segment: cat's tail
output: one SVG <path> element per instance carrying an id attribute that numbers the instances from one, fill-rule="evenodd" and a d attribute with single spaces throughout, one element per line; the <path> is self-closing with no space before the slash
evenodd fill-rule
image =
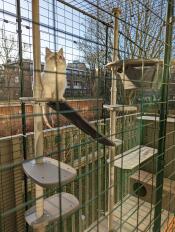
<path id="1" fill-rule="evenodd" d="M 47 118 L 46 113 L 46 106 L 44 105 L 42 106 L 42 110 L 43 118 L 44 122 L 48 128 L 53 129 L 53 128 L 50 124 Z"/>
<path id="2" fill-rule="evenodd" d="M 53 102 L 49 102 L 46 104 L 54 110 L 57 111 L 59 110 L 59 114 L 60 113 L 76 126 L 84 132 L 89 135 L 93 138 L 97 140 L 98 140 L 99 143 L 109 146 L 115 146 L 115 143 L 96 130 L 96 129 L 74 109 L 65 101 L 61 101 L 55 102 L 51 101 Z"/>

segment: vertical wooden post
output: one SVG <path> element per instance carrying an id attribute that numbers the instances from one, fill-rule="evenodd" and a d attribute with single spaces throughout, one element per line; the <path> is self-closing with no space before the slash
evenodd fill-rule
<path id="1" fill-rule="evenodd" d="M 109 172 L 109 182 L 108 201 L 108 214 L 109 212 L 108 221 L 108 231 L 112 231 L 113 212 L 114 200 L 114 167 L 114 159 L 116 151 L 115 147 L 111 147 L 110 151 L 110 155 Z M 113 61 L 117 60 L 118 58 L 118 37 L 119 39 L 118 32 L 118 18 L 121 12 L 119 8 L 114 8 L 113 11 L 115 19 L 114 24 L 114 40 L 113 57 Z M 112 75 L 111 94 L 111 105 L 116 105 L 116 90 L 117 92 L 116 85 L 116 75 L 115 68 L 116 67 L 112 66 Z M 116 112 L 111 110 L 110 113 L 110 133 L 111 139 L 113 142 L 116 138 Z"/>
<path id="2" fill-rule="evenodd" d="M 34 98 L 40 98 L 41 96 L 42 87 L 41 82 L 41 68 L 40 53 L 41 55 L 40 48 L 40 39 L 39 18 L 39 0 L 32 0 L 32 15 L 33 43 L 33 57 L 34 71 L 33 94 Z M 42 109 L 39 103 L 38 103 L 34 105 L 33 111 L 35 116 L 34 117 L 34 148 L 35 156 L 36 158 L 39 156 L 43 156 L 43 130 L 42 113 Z M 36 206 L 36 213 L 38 217 L 42 216 L 44 212 L 43 188 L 40 186 L 36 184 L 35 186 Z M 41 228 L 36 231 L 42 232 L 45 231 L 45 228 Z M 36 161 L 37 162 L 42 162 L 42 158 L 40 159 L 36 159 Z"/>

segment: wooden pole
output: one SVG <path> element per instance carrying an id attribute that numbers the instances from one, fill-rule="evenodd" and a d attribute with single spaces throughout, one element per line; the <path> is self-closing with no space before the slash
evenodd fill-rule
<path id="1" fill-rule="evenodd" d="M 40 53 L 41 55 L 40 48 L 40 38 L 39 17 L 39 0 L 32 0 L 32 15 L 33 43 L 33 61 L 34 71 L 33 94 L 34 98 L 41 98 L 42 85 L 41 84 L 41 68 Z M 34 106 L 33 111 L 35 116 L 34 117 L 34 147 L 35 157 L 37 158 L 39 156 L 43 156 L 43 130 L 42 113 L 42 109 L 39 103 L 35 103 Z M 36 206 L 36 211 L 37 217 L 41 217 L 43 215 L 44 211 L 44 209 L 43 188 L 40 186 L 36 184 L 35 186 Z M 42 232 L 46 231 L 44 227 L 36 230 L 37 231 Z M 42 159 L 36 159 L 36 160 L 36 162 L 42 162 Z"/>
<path id="2" fill-rule="evenodd" d="M 114 183 L 115 185 L 114 178 L 114 168 L 115 170 L 114 163 L 114 159 L 116 151 L 115 147 L 111 147 L 110 151 L 110 155 L 109 172 L 109 183 L 108 202 L 108 214 L 109 212 L 108 221 L 108 230 L 109 232 L 112 231 L 113 212 L 114 202 Z M 120 9 L 118 8 L 114 8 L 113 11 L 115 19 L 114 24 L 114 39 L 113 58 L 113 62 L 119 59 L 118 56 L 118 40 L 119 36 L 118 31 L 118 18 L 121 13 Z M 116 85 L 116 75 L 115 68 L 116 67 L 112 66 L 112 75 L 111 94 L 111 105 L 116 105 L 116 94 L 117 90 Z M 116 112 L 111 110 L 110 113 L 110 133 L 111 139 L 113 142 L 116 138 Z"/>

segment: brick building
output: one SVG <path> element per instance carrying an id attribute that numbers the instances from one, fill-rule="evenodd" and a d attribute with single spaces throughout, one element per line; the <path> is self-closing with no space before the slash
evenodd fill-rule
<path id="1" fill-rule="evenodd" d="M 1 101 L 10 99 L 11 100 L 18 100 L 21 95 L 21 82 L 19 72 L 19 63 L 17 62 L 12 62 L 10 61 L 5 64 L 1 65 L 0 70 L 0 99 Z M 25 59 L 23 61 L 23 76 L 24 90 L 23 95 L 26 97 L 31 96 L 32 92 L 32 83 L 33 69 L 33 65 L 31 60 Z"/>
<path id="2" fill-rule="evenodd" d="M 85 63 L 84 63 L 77 61 L 73 61 L 73 63 L 68 63 L 67 68 L 67 86 L 65 95 L 74 97 L 73 96 L 77 97 L 86 96 L 86 97 L 91 95 L 91 87 L 92 81 L 91 83 L 92 72 L 86 67 Z"/>
<path id="3" fill-rule="evenodd" d="M 85 64 L 78 61 L 74 61 L 73 63 L 69 63 L 67 66 L 67 86 L 65 94 L 66 97 L 86 97 L 90 96 L 90 92 L 91 88 L 90 83 L 90 79 L 92 76 L 89 69 L 87 68 Z M 9 61 L 8 63 L 0 66 L 0 100 L 3 101 L 10 99 L 11 100 L 18 100 L 21 95 L 21 86 L 19 72 L 19 66 L 18 62 L 13 62 Z M 23 96 L 25 97 L 32 96 L 32 91 L 33 69 L 33 64 L 32 60 L 27 59 L 23 59 L 23 77 L 24 89 Z M 41 69 L 43 72 L 44 65 L 43 63 Z"/>

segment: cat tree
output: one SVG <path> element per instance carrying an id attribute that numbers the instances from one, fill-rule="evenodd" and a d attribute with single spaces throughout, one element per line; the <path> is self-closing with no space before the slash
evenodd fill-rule
<path id="1" fill-rule="evenodd" d="M 23 166 L 24 173 L 35 183 L 35 189 L 36 205 L 26 211 L 25 216 L 26 222 L 37 231 L 41 232 L 45 231 L 47 225 L 50 223 L 66 217 L 74 213 L 79 207 L 79 202 L 77 198 L 71 194 L 63 192 L 54 195 L 44 199 L 44 188 L 56 186 L 61 189 L 63 185 L 70 183 L 75 179 L 77 174 L 75 169 L 64 163 L 48 157 L 43 157 L 43 146 L 44 142 L 43 133 L 43 128 L 42 103 L 46 104 L 53 109 L 58 112 L 58 107 L 60 112 L 75 125 L 87 134 L 98 141 L 98 142 L 108 146 L 115 146 L 115 143 L 100 133 L 83 118 L 72 108 L 65 102 L 61 101 L 51 101 L 51 99 L 42 99 L 41 94 L 42 90 L 41 77 L 40 44 L 39 12 L 39 0 L 32 0 L 32 5 L 33 38 L 33 50 L 34 72 L 34 84 L 33 97 L 21 98 L 21 101 L 33 103 L 34 121 L 34 143 L 35 159 L 28 161 L 24 161 Z M 70 114 L 65 113 L 65 111 L 70 111 Z"/>
<path id="2" fill-rule="evenodd" d="M 44 142 L 43 135 L 43 129 L 42 116 L 41 101 L 36 99 L 41 99 L 40 93 L 42 88 L 41 83 L 41 78 L 40 45 L 39 13 L 39 0 L 33 0 L 32 2 L 33 46 L 34 75 L 34 90 L 33 94 L 34 96 L 33 100 L 34 121 L 34 145 L 35 159 L 28 161 L 24 161 L 23 166 L 24 171 L 27 176 L 35 183 L 35 189 L 36 205 L 26 211 L 25 216 L 26 222 L 31 226 L 37 231 L 41 232 L 45 231 L 47 225 L 50 223 L 70 215 L 76 211 L 79 207 L 79 203 L 78 199 L 74 196 L 68 193 L 63 192 L 56 194 L 44 199 L 44 189 L 42 188 L 47 188 L 55 186 L 61 187 L 63 185 L 69 183 L 75 179 L 76 175 L 76 170 L 70 166 L 66 164 L 51 158 L 43 157 L 43 146 Z"/>
<path id="3" fill-rule="evenodd" d="M 133 112 L 137 111 L 137 108 L 133 106 L 127 105 L 121 105 L 117 104 L 117 76 L 121 79 L 124 85 L 124 90 L 128 89 L 130 90 L 135 89 L 135 88 L 134 84 L 129 81 L 129 79 L 126 80 L 127 77 L 123 74 L 116 72 L 118 71 L 115 66 L 109 66 L 111 69 L 112 73 L 111 94 L 111 101 L 110 105 L 104 105 L 103 107 L 108 110 L 109 110 L 110 114 L 110 133 L 111 139 L 114 143 L 116 140 L 116 118 L 117 112 Z M 115 167 L 114 162 L 116 154 L 116 150 L 115 147 L 111 147 L 110 151 L 109 160 L 109 182 L 108 203 L 108 214 L 109 212 L 108 221 L 108 231 L 112 231 L 113 227 L 113 209 L 115 202 L 114 190 L 115 182 L 114 177 Z M 115 8 L 113 9 L 114 19 L 115 17 L 114 26 L 114 41 L 113 54 L 113 58 L 112 56 L 113 63 L 117 62 L 119 60 L 118 56 L 119 44 L 119 38 L 118 19 L 121 13 L 120 9 L 119 8 Z M 117 144 L 122 143 L 122 141 L 117 140 Z"/>
<path id="4" fill-rule="evenodd" d="M 115 147 L 114 147 L 110 149 L 109 161 L 110 159 L 109 166 L 109 186 L 110 188 L 108 194 L 108 210 L 109 214 L 108 219 L 108 230 L 111 231 L 112 229 L 113 215 L 114 197 L 114 159 L 116 151 Z M 114 8 L 113 11 L 115 17 L 114 28 L 114 44 L 113 57 L 113 61 L 117 60 L 118 58 L 118 33 L 118 18 L 121 13 L 119 8 Z M 114 110 L 110 110 L 110 132 L 111 140 L 114 141 L 116 140 L 116 111 Z M 112 106 L 116 105 L 116 84 L 115 71 L 116 70 L 112 69 L 112 75 L 111 94 L 111 105 L 109 106 L 109 110 Z"/>

